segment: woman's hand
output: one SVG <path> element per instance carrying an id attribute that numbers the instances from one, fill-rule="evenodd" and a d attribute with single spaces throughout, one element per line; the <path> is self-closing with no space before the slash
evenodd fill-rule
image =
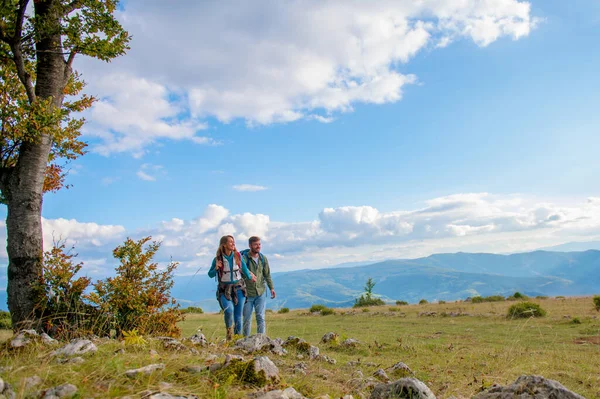
<path id="1" fill-rule="evenodd" d="M 251 272 L 250 271 L 251 276 L 251 280 L 254 282 L 258 281 L 257 280 L 255 275 Z"/>
<path id="2" fill-rule="evenodd" d="M 216 263 L 216 270 L 219 270 L 223 268 L 223 262 L 221 260 L 217 260 Z"/>

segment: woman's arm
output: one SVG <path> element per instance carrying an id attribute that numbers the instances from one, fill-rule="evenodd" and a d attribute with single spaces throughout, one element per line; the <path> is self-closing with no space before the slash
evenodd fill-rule
<path id="1" fill-rule="evenodd" d="M 214 278 L 216 275 L 216 257 L 215 257 L 212 262 L 212 264 L 210 270 L 208 271 L 208 275 L 210 278 Z"/>

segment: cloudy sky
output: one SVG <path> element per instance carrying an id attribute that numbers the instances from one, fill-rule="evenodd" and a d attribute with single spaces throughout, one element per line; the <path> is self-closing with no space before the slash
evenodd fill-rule
<path id="1" fill-rule="evenodd" d="M 432 0 L 263 0 L 199 1 L 129 0 L 122 4 L 117 17 L 133 36 L 130 53 L 108 64 L 81 58 L 75 64 L 88 83 L 87 92 L 100 99 L 87 113 L 84 133 L 90 152 L 72 164 L 68 182 L 73 188 L 45 196 L 43 212 L 46 248 L 58 237 L 75 246 L 88 274 L 105 275 L 115 267 L 110 251 L 127 237 L 138 239 L 149 234 L 163 242 L 159 259 L 181 261 L 180 275 L 208 269 L 221 235 L 234 234 L 241 250 L 250 234 L 263 237 L 263 248 L 276 271 L 323 267 L 349 262 L 425 256 L 433 253 L 463 251 L 518 252 L 565 243 L 600 240 L 599 131 L 600 52 L 594 50 L 600 40 L 600 4 L 595 0 L 464 0 L 456 1 Z M 0 261 L 8 263 L 2 247 Z"/>

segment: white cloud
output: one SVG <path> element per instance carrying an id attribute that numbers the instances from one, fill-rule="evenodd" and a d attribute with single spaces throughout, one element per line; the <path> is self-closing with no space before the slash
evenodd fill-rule
<path id="1" fill-rule="evenodd" d="M 234 185 L 232 188 L 237 191 L 247 192 L 251 192 L 262 191 L 267 190 L 267 187 L 258 185 L 244 184 L 240 184 L 242 185 Z"/>
<path id="2" fill-rule="evenodd" d="M 140 179 L 147 181 L 156 181 L 159 176 L 163 176 L 166 174 L 162 165 L 155 165 L 146 163 L 142 164 L 140 168 L 136 174 Z"/>
<path id="3" fill-rule="evenodd" d="M 331 123 L 336 113 L 352 111 L 354 104 L 365 103 L 379 104 L 400 101 L 405 86 L 417 82 L 415 74 L 399 72 L 398 64 L 407 64 L 419 52 L 448 46 L 457 40 L 468 39 L 483 47 L 505 36 L 515 40 L 528 35 L 538 21 L 532 16 L 529 3 L 517 0 L 466 0 L 456 1 L 434 0 L 376 0 L 372 1 L 346 0 L 267 1 L 191 2 L 165 2 L 161 0 L 130 0 L 118 17 L 133 36 L 130 53 L 108 65 L 88 60 L 77 61 L 90 84 L 90 91 L 101 96 L 90 115 L 86 133 L 102 140 L 94 149 L 103 154 L 128 151 L 140 156 L 148 146 L 162 139 L 189 140 L 201 144 L 219 144 L 217 140 L 197 134 L 207 127 L 207 118 L 215 118 L 224 124 L 239 118 L 252 125 L 290 122 L 305 118 Z"/>
<path id="4" fill-rule="evenodd" d="M 50 249 L 53 239 L 64 239 L 67 245 L 75 245 L 82 259 L 94 259 L 97 265 L 103 264 L 99 259 L 109 259 L 113 248 L 124 241 L 125 236 L 140 238 L 149 235 L 163 242 L 158 261 L 167 262 L 171 259 L 182 263 L 177 273 L 195 272 L 199 268 L 209 268 L 221 235 L 233 234 L 239 250 L 245 248 L 249 237 L 256 234 L 262 238 L 265 254 L 272 254 L 273 265 L 277 271 L 305 268 L 325 267 L 342 263 L 425 256 L 433 253 L 462 251 L 503 253 L 525 251 L 572 241 L 591 241 L 600 239 L 600 198 L 590 198 L 586 200 L 542 200 L 520 195 L 494 195 L 485 193 L 451 195 L 425 201 L 423 208 L 382 212 L 371 206 L 349 206 L 325 209 L 312 221 L 289 223 L 274 221 L 267 215 L 246 213 L 232 214 L 222 206 L 214 204 L 208 206 L 200 217 L 190 220 L 174 218 L 147 230 L 126 232 L 123 226 L 104 225 L 61 219 L 43 221 L 45 248 Z M 4 250 L 0 256 L 6 258 Z"/>

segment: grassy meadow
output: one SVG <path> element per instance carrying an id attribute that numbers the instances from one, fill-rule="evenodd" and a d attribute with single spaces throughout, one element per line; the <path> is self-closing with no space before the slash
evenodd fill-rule
<path id="1" fill-rule="evenodd" d="M 283 381 L 276 388 L 291 386 L 309 398 L 327 394 L 334 398 L 349 394 L 369 393 L 355 378 L 359 369 L 367 379 L 379 368 L 387 368 L 400 361 L 408 365 L 416 377 L 426 383 L 438 398 L 468 398 L 495 383 L 504 385 L 512 382 L 521 374 L 536 374 L 558 381 L 571 390 L 589 399 L 600 397 L 600 314 L 595 310 L 591 297 L 535 299 L 548 312 L 546 317 L 508 320 L 506 316 L 508 307 L 516 302 L 499 302 L 481 303 L 457 302 L 438 304 L 384 306 L 361 309 L 336 309 L 336 314 L 324 316 L 309 313 L 305 310 L 293 310 L 286 314 L 267 313 L 268 334 L 271 338 L 297 336 L 320 348 L 322 353 L 338 361 L 335 365 L 320 361 L 313 361 L 292 349 L 284 356 L 268 355 L 278 366 Z M 203 398 L 241 398 L 258 388 L 239 384 L 230 375 L 190 374 L 180 370 L 186 365 L 204 365 L 211 354 L 217 355 L 221 361 L 226 353 L 235 353 L 232 347 L 223 341 L 225 332 L 221 314 L 189 314 L 181 325 L 184 337 L 189 337 L 200 327 L 208 340 L 217 344 L 200 350 L 200 354 L 166 351 L 157 340 L 140 346 L 129 346 L 114 341 L 100 345 L 97 354 L 85 356 L 85 362 L 59 364 L 49 353 L 52 349 L 39 347 L 18 351 L 9 350 L 3 345 L 0 361 L 0 376 L 15 387 L 20 398 L 26 396 L 25 377 L 39 375 L 44 382 L 38 389 L 69 382 L 79 387 L 79 397 L 116 397 L 128 395 L 141 396 L 147 391 L 160 390 L 175 394 L 195 394 Z M 148 365 L 152 363 L 165 363 L 165 369 L 152 375 L 131 380 L 124 376 L 124 370 Z M 355 338 L 363 344 L 356 348 L 344 348 L 336 344 L 319 344 L 321 337 L 331 331 L 338 333 L 340 342 L 347 338 Z M 306 375 L 293 373 L 293 366 L 301 361 L 307 364 Z M 464 314 L 456 317 L 442 316 L 443 312 Z M 437 316 L 418 316 L 423 312 L 437 312 Z M 0 337 L 4 341 L 12 335 L 4 330 Z M 357 365 L 349 366 L 348 361 L 360 361 Z M 125 353 L 114 353 L 124 347 Z M 158 354 L 150 354 L 150 349 L 155 349 Z"/>

